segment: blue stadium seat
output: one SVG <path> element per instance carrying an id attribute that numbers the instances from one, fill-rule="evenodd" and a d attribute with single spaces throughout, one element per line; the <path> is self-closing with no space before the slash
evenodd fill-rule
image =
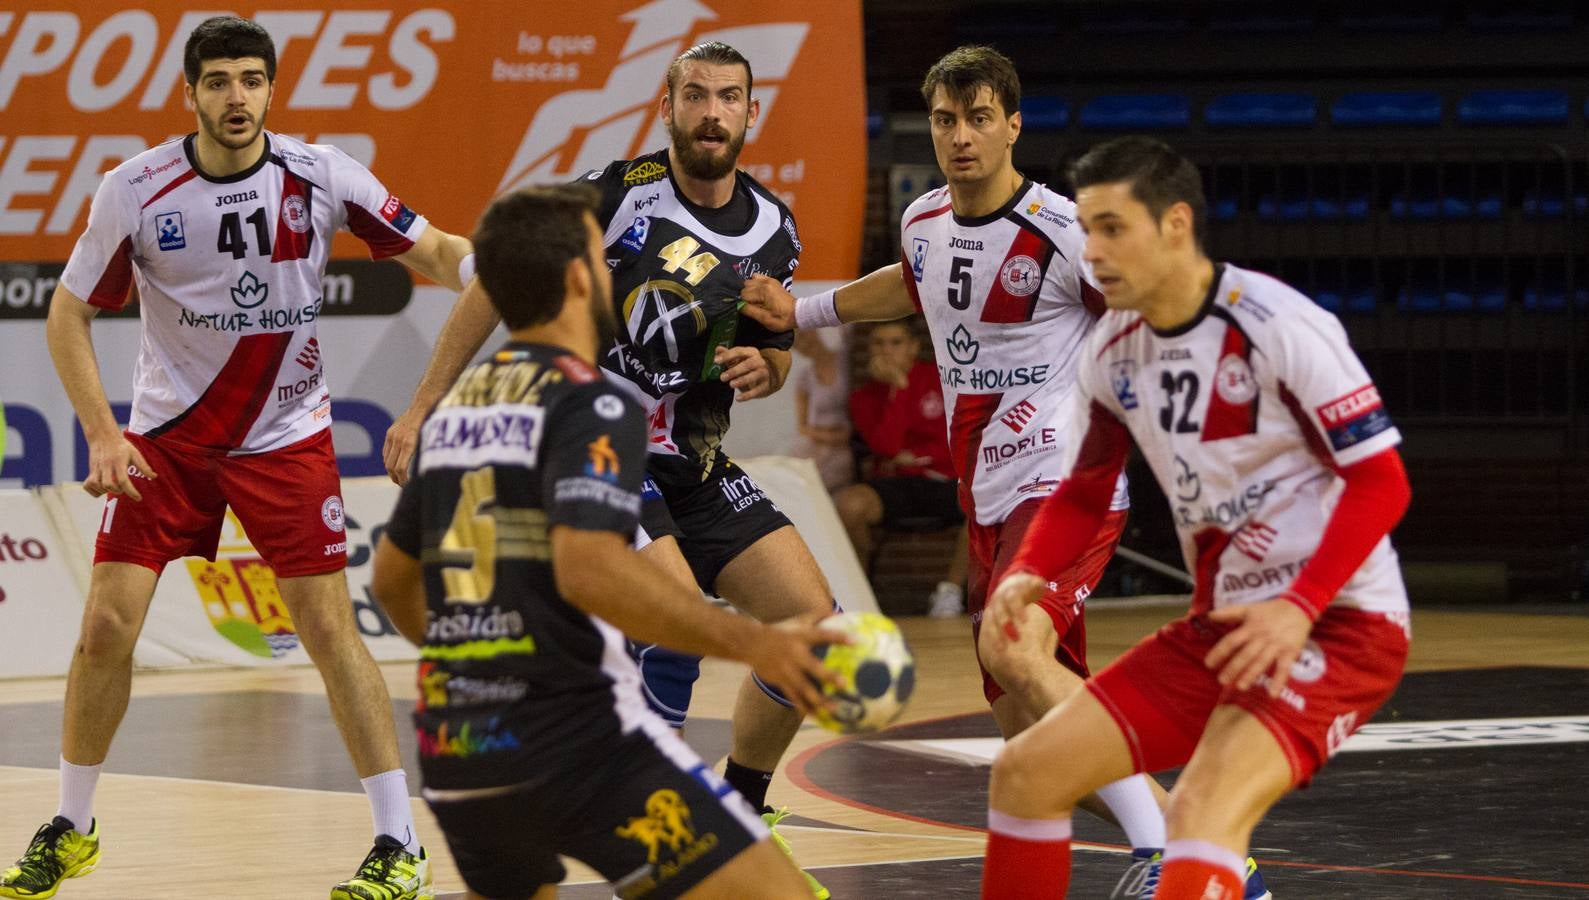
<path id="1" fill-rule="evenodd" d="M 1190 122 L 1190 104 L 1186 97 L 1177 95 L 1152 94 L 1148 95 L 1113 95 L 1094 98 L 1083 105 L 1077 119 L 1084 128 L 1120 130 L 1169 129 L 1185 128 Z"/>
<path id="2" fill-rule="evenodd" d="M 1237 218 L 1239 210 L 1239 197 L 1232 195 L 1222 195 L 1210 198 L 1208 213 L 1211 219 L 1215 221 L 1231 221 Z"/>
<path id="3" fill-rule="evenodd" d="M 1502 198 L 1497 194 L 1487 194 L 1476 197 L 1468 197 L 1455 194 L 1437 197 L 1421 192 L 1410 197 L 1404 194 L 1392 198 L 1389 212 L 1392 219 L 1420 220 L 1477 218 L 1484 219 L 1500 218 L 1503 206 Z"/>
<path id="4" fill-rule="evenodd" d="M 1480 90 L 1468 93 L 1460 101 L 1458 107 L 1458 121 L 1466 125 L 1522 125 L 1533 124 L 1544 125 L 1565 124 L 1568 119 L 1569 98 L 1567 92 L 1562 90 Z"/>
<path id="5" fill-rule="evenodd" d="M 1444 103 L 1439 93 L 1431 91 L 1388 91 L 1384 92 L 1360 92 L 1344 94 L 1331 105 L 1331 119 L 1334 124 L 1346 126 L 1423 126 L 1440 125 Z"/>
<path id="6" fill-rule="evenodd" d="M 1504 311 L 1506 304 L 1506 294 L 1503 286 L 1498 284 L 1468 285 L 1448 285 L 1443 290 L 1435 285 L 1426 283 L 1415 283 L 1404 287 L 1397 295 L 1397 308 L 1402 311 L 1424 313 L 1444 311 L 1463 312 L 1475 311 L 1489 313 Z"/>
<path id="7" fill-rule="evenodd" d="M 868 112 L 866 115 L 866 130 L 869 138 L 879 136 L 883 130 L 884 120 L 883 114 L 875 112 Z"/>
<path id="8" fill-rule="evenodd" d="M 1211 101 L 1204 110 L 1204 119 L 1210 125 L 1224 127 L 1309 127 L 1317 122 L 1317 99 L 1311 95 L 1292 93 L 1241 93 L 1220 96 Z"/>
<path id="9" fill-rule="evenodd" d="M 1523 293 L 1523 307 L 1529 311 L 1558 312 L 1566 309 L 1567 291 L 1565 285 L 1558 282 L 1537 287 L 1533 285 L 1526 287 Z M 1580 309 L 1589 308 L 1589 288 L 1579 287 L 1572 292 L 1575 306 Z"/>
<path id="10" fill-rule="evenodd" d="M 1574 217 L 1582 217 L 1589 214 L 1589 196 L 1582 194 L 1576 194 L 1569 199 L 1559 191 L 1542 191 L 1534 190 L 1525 194 L 1522 203 L 1522 209 L 1525 216 L 1536 218 L 1558 218 L 1571 212 Z"/>
<path id="11" fill-rule="evenodd" d="M 1376 307 L 1377 301 L 1376 293 L 1373 287 L 1368 285 L 1348 285 L 1344 293 L 1343 302 L 1345 311 L 1349 313 L 1366 313 L 1373 312 Z"/>
<path id="12" fill-rule="evenodd" d="M 1068 105 L 1058 97 L 1041 95 L 1028 95 L 1021 98 L 1020 107 L 1023 128 L 1039 131 L 1048 131 L 1063 130 L 1069 123 L 1070 115 Z"/>

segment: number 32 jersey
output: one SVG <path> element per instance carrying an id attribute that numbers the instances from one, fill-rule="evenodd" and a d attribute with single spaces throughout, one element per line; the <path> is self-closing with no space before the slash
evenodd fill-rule
<path id="1" fill-rule="evenodd" d="M 1082 236 L 1074 221 L 1074 203 L 1044 186 L 1025 180 L 1005 206 L 982 217 L 964 218 L 953 213 L 947 187 L 914 200 L 903 216 L 901 245 L 905 286 L 928 324 L 947 410 L 951 456 L 960 482 L 961 503 L 968 516 L 983 526 L 1003 522 L 1020 502 L 1051 493 L 1061 479 L 1060 453 L 1073 436 L 1066 433 L 1080 348 L 1104 310 L 1103 297 L 1084 277 L 1081 261 Z M 1118 483 L 1113 508 L 1129 506 L 1123 476 Z"/>
<path id="2" fill-rule="evenodd" d="M 1297 291 L 1271 277 L 1226 264 L 1218 267 L 1198 316 L 1170 332 L 1155 332 L 1136 312 L 1109 310 L 1089 342 L 1080 369 L 1073 431 L 1077 448 L 1067 455 L 1066 472 L 1076 456 L 1135 440 L 1169 501 L 1186 564 L 1196 578 L 1192 611 L 1199 614 L 1213 607 L 1271 599 L 1290 585 L 1317 547 L 1344 483 L 1334 472 L 1398 445 L 1400 440 L 1363 365 L 1353 353 L 1341 324 Z M 1336 605 L 1387 613 L 1404 613 L 1408 606 L 1395 554 L 1386 536 L 1333 600 Z"/>
<path id="3" fill-rule="evenodd" d="M 143 334 L 135 371 L 131 431 L 207 449 L 241 453 L 263 452 L 291 444 L 330 426 L 330 399 L 315 328 L 322 306 L 322 283 L 333 234 L 344 225 L 367 244 L 375 259 L 398 255 L 411 248 L 428 223 L 386 191 L 369 171 L 334 146 L 308 144 L 266 131 L 266 150 L 254 167 L 217 179 L 198 170 L 193 135 L 156 146 L 109 171 L 95 194 L 86 231 L 77 243 L 60 280 L 67 290 L 95 307 L 114 310 L 126 304 L 129 286 L 136 280 Z"/>

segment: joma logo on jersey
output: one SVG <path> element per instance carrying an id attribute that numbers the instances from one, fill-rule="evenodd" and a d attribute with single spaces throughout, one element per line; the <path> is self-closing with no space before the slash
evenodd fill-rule
<path id="1" fill-rule="evenodd" d="M 983 251 L 984 247 L 982 242 L 978 240 L 972 240 L 951 236 L 949 240 L 949 245 L 951 249 L 958 249 L 974 251 Z"/>
<path id="2" fill-rule="evenodd" d="M 221 195 L 216 198 L 215 207 L 220 207 L 258 199 L 258 195 L 257 191 L 248 191 L 239 193 Z"/>

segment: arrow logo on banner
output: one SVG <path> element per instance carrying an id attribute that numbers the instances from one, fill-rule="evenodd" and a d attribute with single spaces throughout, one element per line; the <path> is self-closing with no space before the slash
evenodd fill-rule
<path id="1" fill-rule="evenodd" d="M 497 187 L 498 194 L 534 183 L 560 180 L 666 144 L 666 131 L 656 116 L 657 88 L 668 65 L 685 49 L 684 41 L 699 20 L 719 18 L 714 10 L 695 0 L 653 0 L 619 17 L 633 23 L 623 50 L 602 88 L 568 91 L 552 98 L 540 106 Z M 765 122 L 779 88 L 768 84 L 786 76 L 811 26 L 803 22 L 732 27 L 697 36 L 697 41 L 724 40 L 754 61 L 762 107 L 761 122 Z M 754 143 L 759 127 L 746 138 Z M 643 139 L 641 149 L 636 148 L 637 139 Z"/>

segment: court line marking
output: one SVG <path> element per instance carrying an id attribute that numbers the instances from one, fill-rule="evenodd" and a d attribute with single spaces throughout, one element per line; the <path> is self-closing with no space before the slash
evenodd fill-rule
<path id="1" fill-rule="evenodd" d="M 806 772 L 807 765 L 821 753 L 847 743 L 871 744 L 891 742 L 856 741 L 852 738 L 837 738 L 809 747 L 787 763 L 787 777 L 792 784 L 813 795 L 842 805 L 883 816 L 932 826 L 985 834 L 985 828 L 976 827 L 934 820 L 880 807 L 834 793 L 817 785 Z M 1558 887 L 1589 891 L 1589 883 L 1562 882 L 1510 877 L 1343 865 L 1266 858 L 1255 860 L 1262 866 L 1426 878 L 1546 887 Z M 1128 853 L 1129 847 L 1076 841 L 1072 843 L 1072 849 L 1099 850 Z M 947 721 L 981 714 L 974 713 L 939 717 L 906 724 L 913 726 L 936 721 Z"/>

